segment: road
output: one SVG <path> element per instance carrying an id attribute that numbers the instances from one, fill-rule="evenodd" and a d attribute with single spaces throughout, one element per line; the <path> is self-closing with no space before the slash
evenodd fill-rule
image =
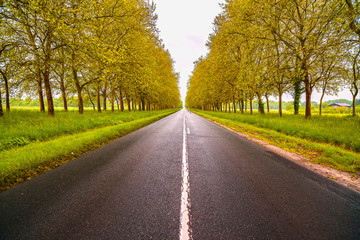
<path id="1" fill-rule="evenodd" d="M 222 128 L 186 110 L 182 110 L 174 114 L 85 155 L 49 172 L 17 186 L 0 194 L 0 239 L 178 239 L 182 228 L 182 239 L 206 240 L 221 239 L 360 239 L 360 195 L 285 159 L 252 142 Z"/>

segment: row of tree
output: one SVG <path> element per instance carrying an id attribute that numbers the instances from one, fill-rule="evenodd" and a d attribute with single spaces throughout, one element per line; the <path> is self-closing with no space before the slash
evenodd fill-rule
<path id="1" fill-rule="evenodd" d="M 155 5 L 144 0 L 25 0 L 6 0 L 0 2 L 0 104 L 1 102 L 1 93 L 5 91 L 6 109 L 10 111 L 10 96 L 17 96 L 21 95 L 39 99 L 40 111 L 45 111 L 45 104 L 49 115 L 54 115 L 53 96 L 62 96 L 64 109 L 67 110 L 67 97 L 76 95 L 78 102 L 79 114 L 83 113 L 84 105 L 83 98 L 95 99 L 98 111 L 101 111 L 101 100 L 105 111 L 107 101 L 111 101 L 111 108 L 113 112 L 115 101 L 119 101 L 122 111 L 126 103 L 129 110 L 136 104 L 140 110 L 161 109 L 180 105 L 180 96 L 178 86 L 179 75 L 174 71 L 173 62 L 169 53 L 164 47 L 159 37 L 156 22 Z"/>
<path id="2" fill-rule="evenodd" d="M 334 94 L 344 88 L 350 89 L 353 99 L 353 115 L 355 115 L 355 100 L 358 93 L 360 70 L 360 2 L 356 0 L 265 0 L 261 1 L 245 0 L 227 0 L 222 12 L 214 21 L 214 33 L 210 35 L 208 43 L 209 53 L 195 62 L 195 67 L 188 84 L 188 91 L 186 101 L 188 107 L 218 110 L 239 104 L 240 110 L 244 110 L 244 102 L 251 101 L 256 97 L 259 103 L 259 112 L 264 113 L 263 97 L 276 96 L 280 101 L 279 113 L 282 117 L 282 94 L 287 93 L 294 95 L 294 103 L 295 113 L 298 113 L 301 93 L 305 92 L 306 98 L 305 118 L 311 118 L 311 94 L 316 89 L 322 93 L 320 107 L 324 94 Z"/>

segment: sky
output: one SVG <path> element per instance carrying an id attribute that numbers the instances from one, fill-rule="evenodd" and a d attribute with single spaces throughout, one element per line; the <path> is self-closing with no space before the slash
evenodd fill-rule
<path id="1" fill-rule="evenodd" d="M 160 36 L 175 62 L 175 71 L 180 73 L 180 91 L 183 102 L 186 95 L 187 83 L 194 67 L 193 62 L 197 60 L 200 56 L 205 56 L 208 51 L 206 44 L 208 37 L 213 31 L 213 20 L 222 10 L 219 4 L 225 2 L 225 0 L 152 0 L 156 5 L 156 13 L 158 16 L 157 26 L 160 31 Z M 344 90 L 336 96 L 325 96 L 324 101 L 340 98 L 351 100 L 351 94 L 349 90 Z M 320 102 L 320 94 L 314 91 L 312 95 L 312 101 Z M 293 101 L 290 95 L 284 94 L 283 101 Z M 305 101 L 305 97 L 303 93 L 301 101 Z"/>

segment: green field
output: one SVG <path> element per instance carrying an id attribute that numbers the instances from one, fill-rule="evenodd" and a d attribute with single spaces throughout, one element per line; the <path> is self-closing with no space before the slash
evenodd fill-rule
<path id="1" fill-rule="evenodd" d="M 35 111 L 23 109 L 17 109 L 5 114 L 0 120 L 0 140 L 1 144 L 0 157 L 0 191 L 8 188 L 15 184 L 22 182 L 32 177 L 40 174 L 58 166 L 87 152 L 97 148 L 106 143 L 156 121 L 173 113 L 179 109 L 173 109 L 158 111 L 128 112 L 122 112 L 118 111 L 114 112 L 108 111 L 100 113 L 92 111 L 87 111 L 81 116 L 76 111 L 64 112 L 56 112 L 55 118 L 46 114 Z"/>
<path id="2" fill-rule="evenodd" d="M 192 109 L 193 112 L 239 131 L 244 132 L 255 137 L 289 150 L 303 155 L 310 159 L 311 161 L 327 165 L 337 169 L 358 174 L 360 171 L 360 117 L 351 117 L 344 115 L 334 116 L 314 116 L 309 120 L 305 120 L 303 115 L 286 114 L 281 118 L 275 113 L 270 113 L 262 115 L 257 113 L 249 114 L 216 112 L 195 110 Z"/>

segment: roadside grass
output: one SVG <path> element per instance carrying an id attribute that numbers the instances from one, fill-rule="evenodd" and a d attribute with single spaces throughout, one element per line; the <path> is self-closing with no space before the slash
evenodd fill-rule
<path id="1" fill-rule="evenodd" d="M 37 109 L 36 111 L 26 108 L 12 109 L 11 113 L 6 113 L 0 120 L 0 152 L 2 151 L 24 146 L 34 142 L 40 142 L 45 141 L 66 135 L 71 135 L 86 131 L 90 129 L 102 128 L 108 126 L 112 126 L 127 122 L 133 121 L 137 119 L 144 118 L 157 115 L 162 113 L 162 111 L 123 112 L 117 111 L 113 112 L 109 111 L 104 111 L 100 114 L 97 112 L 91 110 L 85 111 L 83 115 L 79 115 L 76 111 L 71 111 L 67 112 L 63 111 L 57 111 L 54 117 L 49 116 L 45 113 L 40 113 Z"/>
<path id="2" fill-rule="evenodd" d="M 126 113 L 132 116 L 120 118 L 128 121 L 124 123 L 119 120 L 113 120 L 117 125 L 108 119 L 108 126 L 103 126 L 96 129 L 89 129 L 73 135 L 60 135 L 60 137 L 46 141 L 35 141 L 30 143 L 25 146 L 11 149 L 0 152 L 0 192 L 52 169 L 118 138 L 176 112 L 178 109 L 165 110 L 154 112 L 145 112 L 141 115 Z M 138 118 L 136 121 L 134 115 Z M 107 117 L 111 118 L 109 114 Z M 130 121 L 132 117 L 134 120 Z M 88 115 L 92 117 L 94 115 Z"/>
<path id="3" fill-rule="evenodd" d="M 202 112 L 208 115 L 223 118 L 237 122 L 246 123 L 262 128 L 269 129 L 288 135 L 323 143 L 329 143 L 345 149 L 360 153 L 360 119 L 359 117 L 316 116 L 312 116 L 311 120 L 306 120 L 303 115 L 284 114 L 281 119 L 278 114 L 272 113 L 267 113 L 263 115 L 255 112 L 252 116 L 248 113 L 243 114 L 239 113 L 231 113 L 203 111 L 194 110 L 194 112 Z"/>
<path id="4" fill-rule="evenodd" d="M 312 162 L 328 166 L 343 171 L 359 175 L 360 169 L 360 153 L 355 150 L 359 143 L 360 138 L 359 133 L 359 118 L 352 118 L 322 117 L 318 119 L 314 116 L 312 120 L 305 120 L 303 116 L 285 115 L 281 118 L 274 116 L 256 114 L 252 115 L 248 114 L 239 114 L 202 111 L 191 109 L 194 113 L 219 123 L 237 131 L 245 133 L 253 137 L 267 142 L 287 150 L 304 156 Z M 348 145 L 355 146 L 355 149 L 349 148 Z"/>

